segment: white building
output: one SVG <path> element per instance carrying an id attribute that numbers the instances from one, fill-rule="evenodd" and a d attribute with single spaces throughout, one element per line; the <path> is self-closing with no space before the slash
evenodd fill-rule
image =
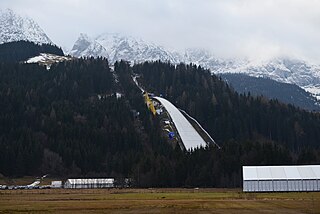
<path id="1" fill-rule="evenodd" d="M 112 178 L 104 178 L 102 179 L 68 179 L 65 183 L 64 188 L 73 188 L 77 189 L 86 188 L 110 188 L 114 187 L 114 179 Z"/>
<path id="2" fill-rule="evenodd" d="M 320 191 L 320 165 L 302 165 L 298 166 L 243 166 L 243 192 L 260 192 L 299 191 Z"/>
<path id="3" fill-rule="evenodd" d="M 62 181 L 52 181 L 50 187 L 53 188 L 62 188 Z"/>

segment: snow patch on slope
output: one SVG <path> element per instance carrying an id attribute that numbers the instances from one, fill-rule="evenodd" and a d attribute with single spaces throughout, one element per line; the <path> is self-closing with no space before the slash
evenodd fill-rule
<path id="1" fill-rule="evenodd" d="M 310 93 L 319 101 L 320 101 L 320 85 L 315 86 L 311 85 L 309 86 L 307 86 L 303 87 L 304 90 Z"/>
<path id="2" fill-rule="evenodd" d="M 27 60 L 25 63 L 31 64 L 32 63 L 37 63 L 41 65 L 45 65 L 47 69 L 48 70 L 49 70 L 52 64 L 61 62 L 66 61 L 72 60 L 72 58 L 70 57 L 60 56 L 52 54 L 42 53 L 39 56 L 33 57 Z"/>

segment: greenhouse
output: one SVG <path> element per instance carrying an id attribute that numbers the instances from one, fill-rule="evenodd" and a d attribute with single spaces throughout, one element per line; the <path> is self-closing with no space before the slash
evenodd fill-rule
<path id="1" fill-rule="evenodd" d="M 274 192 L 305 191 L 320 191 L 320 165 L 302 165 L 298 166 L 243 166 L 243 192 Z"/>
<path id="2" fill-rule="evenodd" d="M 64 188 L 72 188 L 76 189 L 89 188 L 110 188 L 114 187 L 114 179 L 112 178 L 104 178 L 102 179 L 68 179 L 65 183 Z"/>

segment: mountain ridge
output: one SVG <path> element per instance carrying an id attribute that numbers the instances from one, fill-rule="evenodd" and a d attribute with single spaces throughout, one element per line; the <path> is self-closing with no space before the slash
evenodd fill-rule
<path id="1" fill-rule="evenodd" d="M 270 99 L 276 99 L 287 104 L 291 104 L 297 107 L 311 111 L 320 111 L 320 105 L 316 98 L 298 86 L 293 84 L 288 83 L 284 83 L 273 80 L 269 78 L 257 77 L 250 76 L 240 73 L 224 73 L 218 75 L 229 84 L 239 93 L 244 94 L 248 94 L 256 96 L 261 96 L 261 95 Z"/>
<path id="2" fill-rule="evenodd" d="M 242 73 L 249 76 L 269 78 L 279 82 L 294 84 L 302 88 L 313 95 L 315 98 L 320 99 L 320 66 L 306 61 L 287 57 L 275 58 L 263 61 L 256 61 L 245 59 L 221 59 L 217 57 L 209 51 L 204 49 L 186 49 L 183 53 L 166 49 L 160 46 L 129 36 L 118 34 L 105 33 L 93 38 L 80 36 L 76 43 L 79 43 L 82 39 L 82 47 L 86 42 L 88 48 L 83 50 L 77 50 L 77 46 L 81 46 L 81 44 L 75 45 L 71 51 L 70 54 L 76 57 L 83 56 L 102 56 L 108 58 L 112 63 L 121 59 L 132 62 L 153 61 L 159 60 L 164 61 L 169 61 L 175 64 L 182 62 L 195 64 L 211 70 L 213 74 L 232 73 Z M 99 50 L 103 50 L 106 52 L 94 52 L 95 49 Z M 97 47 L 92 49 L 92 46 Z"/>
<path id="3" fill-rule="evenodd" d="M 313 64 L 307 61 L 290 58 L 276 58 L 264 61 L 257 62 L 245 59 L 221 59 L 217 57 L 209 51 L 204 49 L 187 49 L 183 52 L 179 52 L 167 49 L 154 43 L 130 36 L 124 35 L 117 33 L 104 33 L 92 38 L 85 34 L 81 34 L 73 46 L 69 54 L 75 57 L 86 57 L 90 56 L 95 57 L 103 57 L 108 58 L 111 63 L 121 60 L 129 61 L 133 63 L 140 63 L 146 61 L 154 61 L 158 60 L 175 64 L 182 62 L 189 64 L 192 63 L 211 70 L 213 74 L 236 73 L 242 73 L 249 76 L 269 78 L 279 82 L 294 84 L 302 88 L 313 95 L 316 99 L 320 100 L 320 65 Z M 5 10 L 0 10 L 0 44 L 15 41 L 31 41 L 37 44 L 53 44 L 50 39 L 35 21 L 30 18 L 21 16 L 8 9 Z"/>
<path id="4" fill-rule="evenodd" d="M 178 63 L 177 57 L 169 51 L 162 47 L 146 41 L 136 38 L 130 36 L 126 36 L 116 33 L 104 33 L 92 38 L 85 34 L 81 33 L 74 45 L 69 54 L 75 57 L 91 56 L 95 57 L 100 56 L 108 58 L 110 62 L 114 63 L 116 61 L 124 60 L 133 62 L 154 61 L 154 60 L 169 61 L 173 63 Z"/>
<path id="5" fill-rule="evenodd" d="M 14 11 L 10 9 L 0 10 L 0 44 L 17 41 L 29 41 L 34 42 L 38 44 L 54 44 L 51 40 L 41 28 L 34 20 L 30 18 L 25 16 L 21 16 L 14 12 Z"/>

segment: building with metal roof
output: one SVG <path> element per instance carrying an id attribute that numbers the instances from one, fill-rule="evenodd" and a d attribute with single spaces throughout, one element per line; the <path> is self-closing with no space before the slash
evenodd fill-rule
<path id="1" fill-rule="evenodd" d="M 205 147 L 207 144 L 191 124 L 179 110 L 179 109 L 175 107 L 172 103 L 165 99 L 160 97 L 154 97 L 152 98 L 158 101 L 159 101 L 169 114 L 177 130 L 182 142 L 187 150 L 193 149 L 199 147 Z"/>
<path id="2" fill-rule="evenodd" d="M 114 187 L 114 179 L 112 178 L 98 178 L 100 179 L 95 178 L 93 179 L 69 179 L 65 182 L 64 187 L 65 188 L 73 188 L 77 189 L 88 188 L 110 188 Z"/>
<path id="3" fill-rule="evenodd" d="M 243 166 L 243 192 L 257 192 L 290 191 L 320 191 L 320 165 L 301 165 L 297 166 Z"/>

